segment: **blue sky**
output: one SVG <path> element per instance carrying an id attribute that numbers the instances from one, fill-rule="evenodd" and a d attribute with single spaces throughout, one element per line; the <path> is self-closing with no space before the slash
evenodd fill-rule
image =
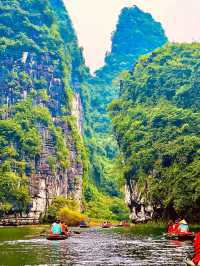
<path id="1" fill-rule="evenodd" d="M 110 41 L 111 33 L 115 28 L 116 22 L 121 9 L 126 6 L 131 6 L 135 4 L 143 10 L 151 13 L 156 20 L 161 22 L 170 41 L 185 42 L 200 41 L 200 0 L 64 0 L 73 22 L 77 33 L 80 45 L 83 46 L 87 65 L 93 70 L 94 70 L 103 65 L 105 52 L 110 49 Z"/>

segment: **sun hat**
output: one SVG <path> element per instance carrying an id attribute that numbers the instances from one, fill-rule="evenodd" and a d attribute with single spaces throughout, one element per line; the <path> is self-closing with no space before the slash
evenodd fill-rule
<path id="1" fill-rule="evenodd" d="M 185 219 L 182 220 L 178 223 L 181 224 L 187 224 L 187 221 L 186 223 Z"/>

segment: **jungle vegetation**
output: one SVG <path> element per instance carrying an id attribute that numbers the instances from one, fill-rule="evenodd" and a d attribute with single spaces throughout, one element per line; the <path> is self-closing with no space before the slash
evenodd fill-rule
<path id="1" fill-rule="evenodd" d="M 92 162 L 90 168 L 90 173 L 94 185 L 106 196 L 124 198 L 123 192 L 124 190 L 124 181 L 121 169 L 122 168 L 120 151 L 119 151 L 117 143 L 113 135 L 111 123 L 108 112 L 108 106 L 111 101 L 119 95 L 120 78 L 122 71 L 131 70 L 139 56 L 143 55 L 165 44 L 167 41 L 164 31 L 160 23 L 155 21 L 150 14 L 146 13 L 134 6 L 130 8 L 125 8 L 121 11 L 116 28 L 111 37 L 112 44 L 111 51 L 106 53 L 104 66 L 95 72 L 95 76 L 89 80 L 90 90 L 89 88 L 90 102 L 90 127 L 92 130 L 92 134 L 87 139 L 87 145 L 89 153 L 89 161 Z M 87 194 L 92 191 L 95 191 L 91 188 L 89 188 L 84 192 Z"/>
<path id="2" fill-rule="evenodd" d="M 160 23 L 156 22 L 150 15 L 135 7 L 122 9 L 115 31 L 112 35 L 112 44 L 111 51 L 106 53 L 104 66 L 92 76 L 84 61 L 83 50 L 78 44 L 77 37 L 68 13 L 62 0 L 46 0 L 42 1 L 32 0 L 0 0 L 0 57 L 1 61 L 0 72 L 0 111 L 0 213 L 11 211 L 27 212 L 30 208 L 29 175 L 36 170 L 30 162 L 41 153 L 42 141 L 37 124 L 42 125 L 50 131 L 53 137 L 56 154 L 47 159 L 53 173 L 57 162 L 62 169 L 67 169 L 70 163 L 69 156 L 69 148 L 65 143 L 65 138 L 60 127 L 53 122 L 56 118 L 68 124 L 76 145 L 77 161 L 83 164 L 84 171 L 83 186 L 83 210 L 86 215 L 97 218 L 114 219 L 126 219 L 128 211 L 123 202 L 124 176 L 127 181 L 135 180 L 142 193 L 155 204 L 160 204 L 165 208 L 170 207 L 181 215 L 196 213 L 199 203 L 199 120 L 200 96 L 199 91 L 200 75 L 199 64 L 200 48 L 199 44 L 166 44 L 167 39 Z M 34 53 L 38 60 L 47 53 L 53 60 L 47 67 L 47 72 L 51 73 L 51 66 L 56 70 L 56 76 L 63 85 L 63 90 L 57 91 L 55 95 L 49 94 L 47 77 L 45 73 L 40 77 L 31 78 L 21 66 L 21 58 L 24 52 Z M 76 122 L 71 113 L 73 93 L 80 93 L 83 109 L 83 122 L 84 135 L 82 140 L 78 132 Z M 67 202 L 65 208 L 65 215 L 71 207 Z M 55 100 L 60 104 L 52 106 L 48 104 Z M 108 106 L 113 99 L 110 109 L 111 119 L 108 113 Z M 49 214 L 54 207 L 55 200 L 49 210 Z M 28 91 L 25 98 L 24 90 Z M 14 63 L 10 65 L 10 58 Z"/>
<path id="3" fill-rule="evenodd" d="M 199 219 L 199 215 L 197 211 L 200 200 L 199 181 L 200 159 L 199 155 L 200 141 L 199 134 L 200 130 L 199 123 L 199 100 L 200 70 L 199 66 L 200 46 L 197 42 L 192 44 L 167 44 L 165 47 L 155 50 L 151 53 L 140 58 L 137 62 L 132 72 L 126 74 L 121 83 L 121 97 L 113 101 L 110 107 L 114 131 L 120 148 L 123 154 L 124 166 L 124 175 L 127 182 L 135 181 L 146 199 L 150 200 L 155 205 L 160 205 L 164 208 L 173 210 L 179 215 L 195 220 Z"/>

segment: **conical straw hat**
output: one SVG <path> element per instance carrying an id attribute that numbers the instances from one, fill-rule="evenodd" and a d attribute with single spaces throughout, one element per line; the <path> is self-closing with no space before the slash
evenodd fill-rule
<path id="1" fill-rule="evenodd" d="M 187 223 L 184 219 L 180 221 L 179 224 L 187 224 Z"/>

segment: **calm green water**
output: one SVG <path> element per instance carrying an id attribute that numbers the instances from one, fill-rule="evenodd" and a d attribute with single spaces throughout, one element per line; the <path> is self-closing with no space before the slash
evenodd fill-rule
<path id="1" fill-rule="evenodd" d="M 138 236 L 131 234 L 120 234 L 111 230 L 91 229 L 83 232 L 79 235 L 75 235 L 64 241 L 48 241 L 43 237 L 32 236 L 42 230 L 42 228 L 24 227 L 18 228 L 0 228 L 0 265 L 14 266 L 29 265 L 45 266 L 66 265 L 81 265 L 85 266 L 106 265 L 136 265 L 140 266 L 163 265 L 169 266 L 172 265 L 180 266 L 184 265 L 183 260 L 187 253 L 192 253 L 192 247 L 191 243 L 182 243 L 175 241 L 169 241 L 161 236 Z"/>

